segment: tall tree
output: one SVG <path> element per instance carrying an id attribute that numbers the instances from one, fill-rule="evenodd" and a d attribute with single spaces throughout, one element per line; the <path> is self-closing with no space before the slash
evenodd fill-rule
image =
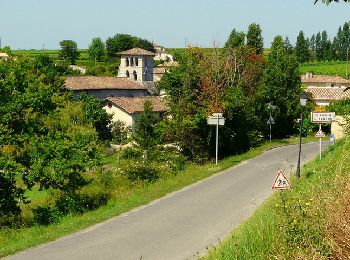
<path id="1" fill-rule="evenodd" d="M 113 58 L 111 57 L 116 57 L 117 53 L 123 51 L 134 48 L 138 47 L 153 52 L 155 51 L 153 44 L 150 42 L 148 40 L 126 34 L 116 34 L 115 36 L 111 37 L 109 37 L 106 41 L 106 49 L 108 57 Z"/>
<path id="2" fill-rule="evenodd" d="M 79 57 L 80 54 L 78 50 L 77 44 L 75 41 L 71 40 L 64 40 L 59 43 L 61 48 L 61 49 L 59 52 L 59 57 L 65 61 L 67 61 L 71 63 L 71 64 L 75 64 L 75 62 Z"/>
<path id="3" fill-rule="evenodd" d="M 284 46 L 288 54 L 290 54 L 290 55 L 294 53 L 294 49 L 291 43 L 290 42 L 289 38 L 288 37 L 287 35 L 284 40 Z"/>
<path id="4" fill-rule="evenodd" d="M 304 35 L 303 31 L 300 31 L 298 36 L 297 39 L 295 49 L 295 54 L 297 58 L 298 62 L 305 62 L 309 61 L 310 58 L 309 47 L 305 38 Z"/>
<path id="5" fill-rule="evenodd" d="M 316 35 L 315 42 L 315 49 L 316 57 L 317 61 L 321 61 L 323 58 L 322 52 L 321 39 L 321 34 L 319 31 Z"/>
<path id="6" fill-rule="evenodd" d="M 253 23 L 249 25 L 247 35 L 247 45 L 253 47 L 256 51 L 257 54 L 262 54 L 263 52 L 263 42 L 262 31 L 259 24 Z"/>
<path id="7" fill-rule="evenodd" d="M 89 46 L 88 51 L 89 59 L 96 61 L 103 61 L 105 57 L 106 51 L 104 42 L 99 37 L 97 38 L 93 38 L 91 43 Z"/>
<path id="8" fill-rule="evenodd" d="M 244 32 L 240 32 L 233 29 L 230 34 L 228 39 L 225 44 L 225 48 L 236 48 L 245 44 L 245 36 Z"/>
<path id="9" fill-rule="evenodd" d="M 298 116 L 299 98 L 301 91 L 301 85 L 297 61 L 295 57 L 287 54 L 286 49 L 285 51 L 283 40 L 281 36 L 276 36 L 272 44 L 271 51 L 267 60 L 267 65 L 264 73 L 263 84 L 260 89 L 261 101 L 262 104 L 266 104 L 272 101 L 275 106 L 275 133 L 276 137 L 283 137 L 292 134 L 296 131 L 295 120 Z"/>

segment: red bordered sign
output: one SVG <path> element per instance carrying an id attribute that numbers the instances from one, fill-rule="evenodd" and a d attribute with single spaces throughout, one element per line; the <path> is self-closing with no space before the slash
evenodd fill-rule
<path id="1" fill-rule="evenodd" d="M 289 189 L 291 186 L 290 182 L 286 176 L 284 174 L 282 170 L 280 170 L 277 175 L 273 184 L 272 189 Z"/>

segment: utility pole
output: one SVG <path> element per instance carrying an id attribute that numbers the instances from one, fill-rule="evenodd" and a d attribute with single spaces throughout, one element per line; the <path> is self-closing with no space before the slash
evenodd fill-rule
<path id="1" fill-rule="evenodd" d="M 349 47 L 347 47 L 347 52 L 346 65 L 346 79 L 348 79 L 348 57 L 349 59 L 348 55 L 350 53 L 348 53 L 349 51 Z"/>

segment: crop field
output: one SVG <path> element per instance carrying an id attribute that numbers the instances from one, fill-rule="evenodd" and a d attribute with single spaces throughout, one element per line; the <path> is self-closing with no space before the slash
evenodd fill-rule
<path id="1" fill-rule="evenodd" d="M 344 78 L 349 78 L 350 70 L 350 66 L 344 61 L 330 61 L 326 62 L 321 62 L 305 63 L 301 64 L 299 68 L 301 73 L 301 74 L 310 73 L 322 75 L 331 75 L 340 76 Z"/>
<path id="2" fill-rule="evenodd" d="M 58 57 L 59 50 L 58 49 L 56 50 L 12 50 L 12 53 L 15 55 L 26 55 L 31 56 L 46 55 L 56 60 L 60 59 Z M 79 59 L 82 60 L 86 60 L 88 56 L 87 50 L 85 49 L 80 49 L 79 51 L 80 55 Z"/>

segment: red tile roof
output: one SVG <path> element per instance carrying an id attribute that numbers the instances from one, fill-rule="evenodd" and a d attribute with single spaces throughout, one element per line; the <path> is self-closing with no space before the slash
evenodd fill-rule
<path id="1" fill-rule="evenodd" d="M 350 98 L 350 90 L 345 91 L 344 92 L 345 88 L 337 87 L 309 87 L 305 90 L 308 92 L 312 94 L 313 99 L 318 100 L 337 100 L 346 98 Z"/>
<path id="2" fill-rule="evenodd" d="M 109 97 L 105 99 L 109 101 L 120 107 L 130 114 L 131 114 L 144 111 L 144 103 L 148 100 L 152 103 L 153 111 L 158 112 L 163 112 L 167 111 L 166 104 L 165 102 L 161 97 L 157 96 L 145 96 L 143 97 Z"/>
<path id="3" fill-rule="evenodd" d="M 156 54 L 152 52 L 139 48 L 134 48 L 132 49 L 118 53 L 120 55 L 136 55 L 151 56 L 155 56 Z"/>
<path id="4" fill-rule="evenodd" d="M 301 78 L 301 82 L 304 83 L 338 83 L 340 84 L 345 83 L 350 84 L 350 80 L 345 79 L 338 76 L 319 75 L 310 75 L 306 74 L 308 75 L 302 75 Z"/>
<path id="5" fill-rule="evenodd" d="M 76 76 L 74 77 L 67 77 L 65 84 L 66 88 L 72 90 L 88 90 L 109 89 L 148 89 L 144 85 L 126 78 L 110 77 L 105 77 L 83 76 Z"/>

